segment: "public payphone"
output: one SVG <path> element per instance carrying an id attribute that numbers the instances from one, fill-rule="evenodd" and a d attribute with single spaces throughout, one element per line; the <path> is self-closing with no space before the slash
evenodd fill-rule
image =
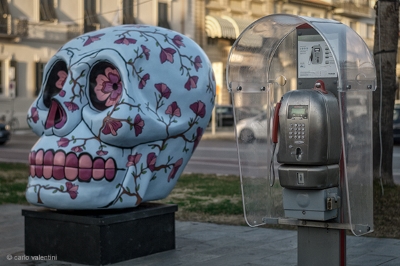
<path id="1" fill-rule="evenodd" d="M 240 112 L 247 106 L 260 109 L 266 121 L 242 123 L 248 126 L 241 132 L 236 132 L 239 137 L 250 130 L 266 133 L 250 143 L 243 142 L 237 137 L 238 152 L 245 218 L 250 227 L 269 223 L 296 225 L 320 228 L 350 229 L 356 236 L 373 232 L 372 198 L 372 92 L 375 88 L 375 68 L 372 56 L 364 42 L 353 30 L 337 21 L 278 14 L 264 17 L 250 24 L 240 35 L 233 45 L 228 58 L 227 71 L 227 81 L 235 112 L 235 123 L 247 117 Z"/>
<path id="2" fill-rule="evenodd" d="M 281 164 L 278 169 L 280 184 L 283 188 L 283 204 L 286 217 L 313 220 L 329 220 L 337 217 L 340 204 L 339 187 L 339 163 L 341 151 L 341 139 L 339 110 L 337 98 L 330 92 L 325 89 L 325 83 L 321 80 L 317 80 L 313 89 L 288 91 L 283 97 L 275 113 L 278 113 L 279 122 L 274 124 L 273 131 L 278 131 L 277 125 L 279 124 L 279 149 L 277 155 L 277 162 Z"/>

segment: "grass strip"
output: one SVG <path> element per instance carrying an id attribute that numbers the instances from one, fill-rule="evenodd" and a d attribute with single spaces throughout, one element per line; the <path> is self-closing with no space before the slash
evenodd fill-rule
<path id="1" fill-rule="evenodd" d="M 159 201 L 163 203 L 174 204 L 178 204 L 177 220 L 183 220 L 238 225 L 244 225 L 243 209 L 239 176 L 226 176 L 207 174 L 183 174 L 180 178 L 177 184 L 168 197 Z M 400 186 L 384 186 L 384 194 L 382 195 L 380 186 L 378 180 L 374 184 L 374 227 L 375 231 L 367 236 L 391 238 L 400 238 Z M 0 163 L 0 204 L 12 203 L 17 204 L 28 204 L 25 198 L 25 191 L 29 174 L 29 166 L 25 164 L 13 163 Z"/>

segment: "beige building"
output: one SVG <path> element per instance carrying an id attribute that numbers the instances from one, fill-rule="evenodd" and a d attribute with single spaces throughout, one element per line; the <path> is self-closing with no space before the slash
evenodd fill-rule
<path id="1" fill-rule="evenodd" d="M 371 49 L 373 45 L 374 19 L 373 1 L 367 0 L 179 0 L 18 0 L 0 0 L 0 119 L 8 121 L 13 117 L 18 121 L 20 128 L 27 128 L 25 119 L 28 108 L 40 90 L 44 65 L 57 51 L 68 40 L 86 32 L 114 25 L 131 23 L 156 25 L 172 29 L 192 38 L 203 48 L 213 63 L 218 89 L 217 104 L 231 104 L 225 82 L 225 71 L 228 54 L 234 41 L 247 26 L 259 18 L 270 14 L 281 13 L 315 17 L 336 19 L 353 28 L 366 42 Z"/>

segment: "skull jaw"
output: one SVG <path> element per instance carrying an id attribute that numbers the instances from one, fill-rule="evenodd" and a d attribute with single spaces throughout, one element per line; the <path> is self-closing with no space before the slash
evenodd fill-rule
<path id="1" fill-rule="evenodd" d="M 117 189 L 119 182 L 110 182 L 106 181 L 83 183 L 85 182 L 71 182 L 67 185 L 69 181 L 47 180 L 46 181 L 35 178 L 29 177 L 28 185 L 25 196 L 28 202 L 34 205 L 56 209 L 68 209 L 73 210 L 84 209 L 88 210 L 105 209 L 114 209 L 136 207 L 139 203 L 136 197 L 122 197 L 123 201 L 119 199 L 121 193 L 121 189 Z"/>
<path id="2" fill-rule="evenodd" d="M 140 184 L 141 189 L 137 191 L 137 195 L 129 189 L 129 194 L 126 187 L 134 187 L 128 174 L 126 177 L 116 178 L 117 180 L 126 180 L 121 182 L 96 181 L 87 183 L 81 182 L 73 182 L 67 188 L 66 182 L 52 179 L 50 180 L 42 180 L 38 178 L 29 177 L 28 186 L 25 195 L 28 202 L 33 205 L 55 209 L 66 210 L 93 210 L 130 208 L 135 207 L 144 202 L 158 200 L 162 199 L 168 196 L 177 182 L 178 178 L 167 183 L 161 178 L 151 181 L 151 176 L 143 177 Z"/>
<path id="3" fill-rule="evenodd" d="M 171 168 L 164 174 L 164 169 L 154 172 L 149 168 L 140 171 L 141 165 L 146 165 L 147 156 L 143 155 L 141 161 L 133 166 L 127 166 L 128 155 L 148 150 L 153 151 L 148 145 L 141 145 L 134 149 L 123 149 L 107 145 L 107 151 L 114 156 L 100 156 L 94 152 L 89 153 L 84 150 L 77 153 L 71 151 L 72 141 L 66 141 L 56 136 L 43 136 L 34 146 L 30 155 L 30 175 L 26 195 L 28 202 L 34 205 L 57 209 L 84 209 L 89 210 L 130 208 L 138 206 L 141 202 L 163 199 L 171 192 L 190 157 L 191 152 L 182 157 L 183 163 L 177 172 L 172 177 Z M 96 151 L 93 147 L 98 147 L 98 142 L 94 140 L 86 141 L 87 150 Z M 170 146 L 177 146 L 176 139 Z M 71 135 L 67 135 L 64 139 L 72 139 Z M 166 159 L 161 156 L 163 162 Z"/>

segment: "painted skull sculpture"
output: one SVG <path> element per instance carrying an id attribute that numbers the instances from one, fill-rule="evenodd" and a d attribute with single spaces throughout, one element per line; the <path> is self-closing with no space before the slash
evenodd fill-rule
<path id="1" fill-rule="evenodd" d="M 210 62 L 201 48 L 192 40 L 176 32 L 158 27 L 143 25 L 122 25 L 84 34 L 66 43 L 52 58 L 45 67 L 41 92 L 29 110 L 27 120 L 30 127 L 40 138 L 32 149 L 29 157 L 30 173 L 26 194 L 27 200 L 32 204 L 58 209 L 128 208 L 138 206 L 141 202 L 165 198 L 172 190 L 199 142 L 208 123 L 214 106 L 215 82 Z"/>

